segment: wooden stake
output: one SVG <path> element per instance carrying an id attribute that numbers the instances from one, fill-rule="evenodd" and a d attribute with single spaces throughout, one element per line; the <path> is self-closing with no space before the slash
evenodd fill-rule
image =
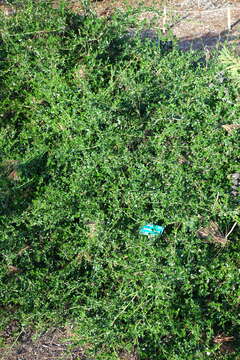
<path id="1" fill-rule="evenodd" d="M 231 14 L 230 7 L 228 7 L 227 10 L 227 17 L 228 27 L 228 31 L 231 31 Z"/>
<path id="2" fill-rule="evenodd" d="M 166 21 L 167 11 L 166 7 L 164 7 L 163 12 L 163 33 L 167 32 L 166 31 Z"/>

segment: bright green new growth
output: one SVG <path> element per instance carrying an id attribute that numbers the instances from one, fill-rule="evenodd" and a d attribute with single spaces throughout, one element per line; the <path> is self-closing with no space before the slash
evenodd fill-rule
<path id="1" fill-rule="evenodd" d="M 240 69 L 240 64 L 239 57 L 235 55 L 234 54 L 228 47 L 224 47 L 222 50 L 220 57 L 220 60 L 232 78 L 238 85 L 239 87 Z"/>
<path id="2" fill-rule="evenodd" d="M 0 178 L 1 310 L 2 328 L 13 318 L 19 319 L 22 325 L 44 323 L 47 327 L 54 323 L 73 322 L 79 334 L 78 341 L 87 345 L 97 359 L 117 359 L 121 349 L 136 350 L 141 360 L 234 359 L 239 355 L 239 273 L 240 257 L 239 226 L 235 227 L 224 248 L 198 238 L 197 230 L 213 221 L 217 223 L 223 235 L 228 233 L 234 223 L 239 224 L 239 197 L 232 197 L 230 175 L 239 170 L 239 150 L 240 132 L 236 129 L 230 136 L 221 126 L 225 124 L 239 123 L 240 114 L 239 91 L 227 76 L 216 54 L 206 66 L 201 52 L 181 53 L 174 44 L 172 51 L 165 50 L 152 41 L 142 41 L 140 36 L 129 37 L 129 29 L 137 28 L 136 14 L 116 12 L 110 19 L 100 18 L 86 8 L 84 14 L 77 15 L 63 7 L 54 10 L 45 2 L 24 4 L 14 17 L 1 17 L 0 68 L 1 72 L 0 131 L 0 148 L 1 174 Z M 139 235 L 139 227 L 149 223 L 167 226 L 161 238 L 151 239 Z M 220 352 L 220 345 L 212 340 L 218 335 L 235 337 L 231 345 L 236 353 Z"/>

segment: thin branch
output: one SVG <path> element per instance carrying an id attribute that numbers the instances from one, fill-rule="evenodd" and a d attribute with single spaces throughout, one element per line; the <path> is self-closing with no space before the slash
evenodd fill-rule
<path id="1" fill-rule="evenodd" d="M 52 32 L 56 32 L 65 30 L 65 28 L 61 28 L 59 29 L 46 30 L 42 30 L 31 32 L 29 32 L 17 34 L 18 35 L 27 35 L 47 33 Z M 0 32 L 3 33 L 4 33 L 5 30 L 1 29 L 0 28 Z M 8 35 L 11 36 L 16 36 L 16 34 L 11 34 L 13 35 Z"/>
<path id="2" fill-rule="evenodd" d="M 115 322 L 119 317 L 120 316 L 123 314 L 128 307 L 134 300 L 137 296 L 137 295 L 136 293 L 133 297 L 127 304 L 116 316 L 113 320 L 111 324 L 111 326 L 113 326 Z"/>
<path id="3" fill-rule="evenodd" d="M 237 224 L 237 222 L 235 222 L 231 229 L 225 237 L 228 238 L 228 237 L 233 231 Z"/>

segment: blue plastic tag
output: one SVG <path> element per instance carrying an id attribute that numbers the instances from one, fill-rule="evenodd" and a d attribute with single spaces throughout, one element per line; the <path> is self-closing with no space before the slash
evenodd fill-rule
<path id="1" fill-rule="evenodd" d="M 147 224 L 140 228 L 139 232 L 141 235 L 156 236 L 161 236 L 165 228 L 161 226 L 152 224 Z"/>

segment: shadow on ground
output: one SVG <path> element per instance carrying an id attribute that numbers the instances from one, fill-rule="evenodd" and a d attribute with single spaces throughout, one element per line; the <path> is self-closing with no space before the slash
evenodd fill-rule
<path id="1" fill-rule="evenodd" d="M 194 38 L 190 36 L 183 38 L 179 39 L 179 48 L 184 51 L 193 50 L 203 50 L 208 49 L 221 48 L 222 47 L 224 43 L 235 45 L 239 48 L 240 42 L 240 35 L 236 34 L 236 32 L 231 32 L 227 30 L 225 30 L 219 33 L 209 32 L 205 34 L 198 37 L 194 37 Z"/>

